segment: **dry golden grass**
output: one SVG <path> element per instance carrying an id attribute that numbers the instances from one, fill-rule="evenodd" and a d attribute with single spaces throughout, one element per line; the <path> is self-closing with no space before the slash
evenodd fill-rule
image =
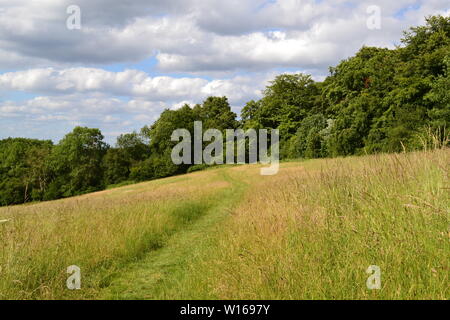
<path id="1" fill-rule="evenodd" d="M 284 163 L 276 176 L 259 176 L 260 166 L 227 167 L 110 190 L 74 198 L 25 206 L 0 208 L 0 220 L 11 219 L 0 225 L 0 298 L 15 299 L 95 298 L 104 296 L 114 282 L 114 297 L 189 299 L 204 298 L 241 299 L 449 299 L 450 208 L 449 189 L 450 149 L 423 152 Z M 72 292 L 65 288 L 66 268 L 74 264 L 82 267 L 82 291 Z M 371 265 L 380 265 L 382 273 L 382 290 L 368 290 L 366 269 Z M 137 266 L 128 269 L 135 261 Z"/>
<path id="2" fill-rule="evenodd" d="M 169 235 L 200 213 L 203 206 L 207 206 L 209 196 L 228 186 L 227 182 L 218 180 L 218 172 L 202 172 L 183 177 L 175 177 L 63 200 L 24 206 L 0 208 L 0 220 L 5 219 L 10 221 L 0 224 L 0 298 L 25 299 L 37 298 L 50 299 L 58 298 L 71 293 L 65 288 L 66 268 L 71 265 L 81 266 L 84 274 L 98 274 L 85 284 L 93 289 L 93 296 L 101 286 L 107 285 L 109 277 L 123 264 L 137 259 L 148 251 L 161 247 Z M 189 212 L 184 212 L 185 207 Z"/>
<path id="3" fill-rule="evenodd" d="M 207 257 L 200 263 L 193 263 L 188 287 L 206 291 L 203 295 L 226 299 L 449 299 L 450 223 L 448 177 L 450 161 L 449 149 L 426 152 L 375 156 L 356 158 L 308 161 L 301 164 L 287 163 L 277 176 L 256 179 L 242 205 L 236 210 L 226 224 L 220 227 L 221 232 Z M 368 276 L 365 272 L 370 265 L 380 265 L 382 273 L 382 290 L 367 290 L 366 283 Z"/>

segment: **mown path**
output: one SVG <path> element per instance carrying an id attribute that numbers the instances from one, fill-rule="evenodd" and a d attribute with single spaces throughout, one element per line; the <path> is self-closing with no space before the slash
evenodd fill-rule
<path id="1" fill-rule="evenodd" d="M 219 223 L 229 215 L 231 210 L 238 204 L 248 186 L 241 178 L 234 177 L 231 169 L 221 169 L 220 176 L 231 186 L 220 190 L 214 202 L 200 218 L 172 236 L 163 248 L 148 253 L 143 259 L 124 268 L 112 281 L 109 286 L 99 293 L 101 299 L 147 299 L 186 298 L 212 298 L 210 297 L 192 297 L 183 296 L 182 282 L 188 275 L 187 265 L 189 261 L 200 257 L 208 252 L 207 248 L 211 245 L 210 237 Z"/>

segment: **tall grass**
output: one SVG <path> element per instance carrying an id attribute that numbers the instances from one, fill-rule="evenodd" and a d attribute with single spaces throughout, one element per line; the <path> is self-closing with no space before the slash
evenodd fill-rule
<path id="1" fill-rule="evenodd" d="M 121 297 L 120 290 L 128 290 L 127 297 L 174 299 L 220 298 L 225 299 L 449 299 L 450 215 L 449 183 L 450 149 L 441 149 L 409 153 L 285 163 L 276 176 L 259 176 L 259 166 L 228 167 L 124 187 L 60 201 L 0 209 L 0 220 L 10 220 L 0 224 L 0 299 L 36 299 Z M 66 290 L 66 267 L 77 264 L 82 270 L 82 291 Z M 370 290 L 366 287 L 367 269 L 371 264 L 381 267 L 382 290 Z M 116 282 L 120 283 L 111 295 L 108 291 Z M 239 193 L 229 189 L 247 191 L 242 199 Z M 248 184 L 246 188 L 236 188 L 237 184 Z M 217 219 L 212 217 L 215 211 L 221 212 Z M 133 272 L 128 267 L 138 261 Z"/>
<path id="2" fill-rule="evenodd" d="M 178 292 L 171 295 L 180 298 L 205 297 L 230 299 L 450 299 L 449 283 L 450 265 L 450 219 L 449 178 L 450 152 L 448 149 L 423 152 L 304 162 L 301 167 L 291 163 L 273 178 L 258 180 L 244 203 L 221 229 L 204 261 L 191 263 L 189 279 Z M 365 284 L 369 275 L 365 272 L 371 264 L 381 267 L 382 290 L 369 290 Z"/>
<path id="3" fill-rule="evenodd" d="M 20 206 L 0 209 L 0 220 L 10 220 L 0 224 L 0 299 L 39 299 L 80 298 L 80 293 L 66 290 L 67 266 L 76 265 L 82 269 L 83 298 L 95 297 L 100 289 L 107 286 L 117 271 L 126 264 L 139 259 L 148 252 L 162 247 L 171 234 L 191 223 L 203 214 L 226 184 L 217 180 L 217 173 L 207 175 L 200 173 L 189 178 L 181 179 L 176 177 L 58 201 L 27 206 Z M 208 189 L 202 188 L 206 184 L 210 185 Z"/>

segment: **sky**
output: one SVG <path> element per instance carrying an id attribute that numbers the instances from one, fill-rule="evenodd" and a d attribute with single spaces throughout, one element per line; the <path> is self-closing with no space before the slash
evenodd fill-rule
<path id="1" fill-rule="evenodd" d="M 0 138 L 19 137 L 50 139 L 57 142 L 77 125 L 100 128 L 107 142 L 113 145 L 118 135 L 137 130 L 153 123 L 164 109 L 176 109 L 187 103 L 191 105 L 202 102 L 207 96 L 227 96 L 233 110 L 238 114 L 247 101 L 260 98 L 264 87 L 278 74 L 300 72 L 310 74 L 319 82 L 326 77 L 330 67 L 353 55 L 364 45 L 393 48 L 401 44 L 402 32 L 410 27 L 424 24 L 426 16 L 437 14 L 448 16 L 450 12 L 450 2 L 446 0 L 346 0 L 159 0 L 0 0 Z"/>

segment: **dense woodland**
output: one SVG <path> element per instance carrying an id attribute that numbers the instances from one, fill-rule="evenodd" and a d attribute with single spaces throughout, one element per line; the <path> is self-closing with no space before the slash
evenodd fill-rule
<path id="1" fill-rule="evenodd" d="M 176 142 L 171 141 L 171 135 L 174 129 L 185 128 L 193 132 L 193 121 L 203 121 L 203 130 L 214 128 L 221 130 L 239 128 L 247 129 L 276 128 L 280 130 L 280 149 L 282 159 L 297 158 L 318 158 L 421 149 L 431 133 L 447 145 L 450 125 L 450 17 L 435 16 L 427 19 L 427 25 L 412 28 L 404 34 L 402 45 L 393 50 L 383 48 L 363 47 L 355 56 L 341 62 L 338 66 L 330 68 L 330 75 L 322 82 L 316 82 L 307 74 L 283 74 L 276 77 L 263 92 L 262 100 L 248 102 L 243 108 L 240 118 L 232 112 L 226 97 L 209 97 L 201 104 L 193 106 L 186 105 L 177 110 L 165 110 L 154 124 L 144 127 L 140 131 L 119 136 L 115 146 L 107 146 L 99 129 L 77 127 L 56 145 L 52 142 L 20 138 L 11 138 L 0 140 L 0 205 L 8 205 L 67 197 L 103 189 L 109 186 L 165 177 L 198 169 L 200 166 L 174 165 L 171 159 L 171 151 Z"/>

